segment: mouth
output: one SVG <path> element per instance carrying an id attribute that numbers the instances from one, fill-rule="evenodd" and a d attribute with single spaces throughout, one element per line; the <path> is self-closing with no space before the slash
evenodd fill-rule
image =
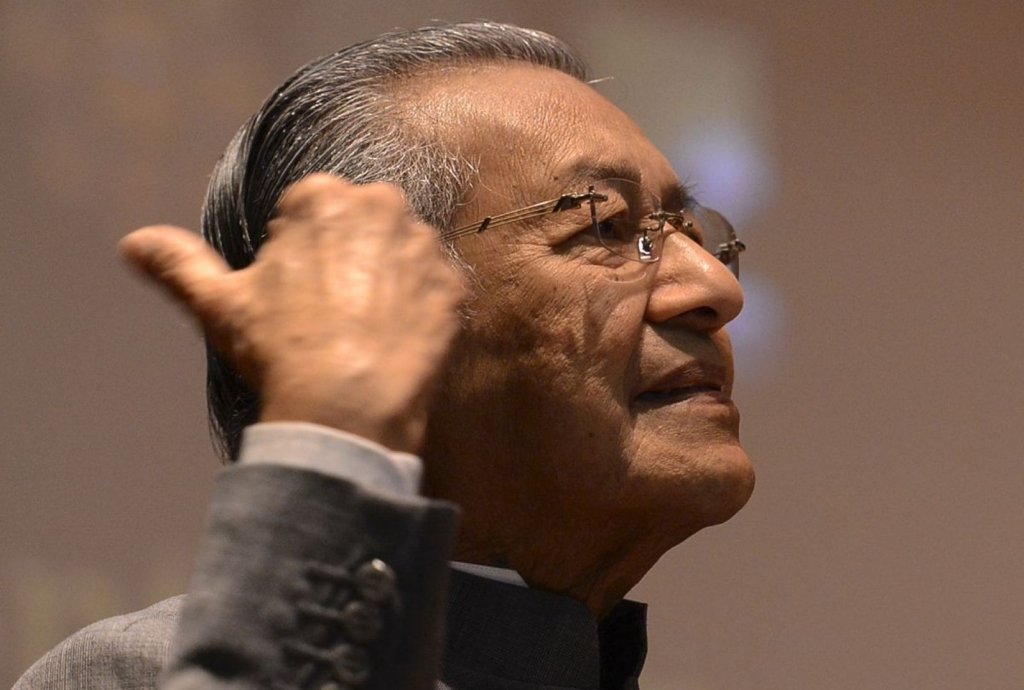
<path id="1" fill-rule="evenodd" d="M 679 402 L 700 397 L 708 397 L 722 400 L 726 398 L 721 386 L 709 385 L 692 385 L 681 387 L 647 391 L 636 396 L 635 401 L 640 402 L 652 402 L 656 403 L 669 402 Z"/>
<path id="2" fill-rule="evenodd" d="M 634 397 L 634 403 L 645 405 L 661 405 L 685 402 L 731 403 L 726 387 L 727 374 L 724 368 L 714 363 L 696 361 L 669 371 L 655 379 Z"/>

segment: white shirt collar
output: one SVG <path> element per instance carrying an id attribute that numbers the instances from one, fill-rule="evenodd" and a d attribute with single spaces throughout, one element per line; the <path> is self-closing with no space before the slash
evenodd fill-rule
<path id="1" fill-rule="evenodd" d="M 513 569 L 476 564 L 452 561 L 450 565 L 452 569 L 457 570 L 484 578 L 522 587 L 529 587 L 524 579 Z"/>

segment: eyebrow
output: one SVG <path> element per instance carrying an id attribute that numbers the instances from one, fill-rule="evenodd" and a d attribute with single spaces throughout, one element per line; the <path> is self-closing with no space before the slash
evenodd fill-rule
<path id="1" fill-rule="evenodd" d="M 691 186 L 677 180 L 672 183 L 667 193 L 661 199 L 663 207 L 671 211 L 679 211 L 692 209 L 699 205 Z"/>
<path id="2" fill-rule="evenodd" d="M 567 184 L 571 186 L 581 186 L 602 179 L 624 179 L 641 184 L 642 176 L 639 168 L 627 163 L 600 163 L 584 162 L 574 166 L 566 177 Z M 658 195 L 664 208 L 671 211 L 692 209 L 699 204 L 691 186 L 675 179 L 665 192 L 659 194 L 657 190 L 650 190 Z"/>

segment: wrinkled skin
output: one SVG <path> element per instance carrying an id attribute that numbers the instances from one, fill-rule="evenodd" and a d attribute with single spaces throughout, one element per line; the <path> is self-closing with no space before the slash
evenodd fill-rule
<path id="1" fill-rule="evenodd" d="M 661 262 L 647 265 L 619 260 L 596 243 L 578 214 L 557 214 L 460 239 L 458 248 L 472 272 L 463 328 L 457 332 L 456 308 L 465 295 L 461 280 L 441 255 L 434 231 L 406 215 L 400 193 L 387 185 L 356 186 L 319 174 L 290 187 L 253 266 L 233 273 L 196 235 L 169 226 L 143 228 L 121 241 L 125 259 L 177 297 L 262 396 L 262 420 L 304 420 L 351 431 L 398 450 L 420 450 L 426 466 L 426 493 L 458 502 L 465 511 L 455 558 L 515 567 L 531 585 L 575 596 L 600 616 L 624 596 L 664 552 L 704 527 L 726 520 L 747 502 L 754 474 L 738 440 L 738 413 L 731 403 L 732 355 L 724 327 L 742 308 L 742 291 L 730 272 L 681 231 L 668 234 Z M 525 64 L 446 70 L 410 83 L 406 116 L 411 123 L 440 132 L 480 171 L 455 225 L 584 189 L 593 176 L 580 168 L 606 166 L 604 177 L 629 177 L 669 200 L 679 178 L 629 117 L 588 87 L 561 73 Z"/>
<path id="2" fill-rule="evenodd" d="M 571 593 L 602 613 L 624 595 L 665 551 L 705 526 L 725 521 L 745 504 L 753 485 L 753 471 L 738 441 L 738 413 L 727 399 L 732 387 L 732 354 L 724 326 L 742 309 L 742 289 L 728 269 L 680 231 L 668 235 L 661 262 L 646 265 L 618 260 L 581 230 L 580 214 L 562 214 L 486 231 L 460 240 L 457 246 L 477 277 L 466 326 L 456 341 L 430 414 L 426 448 L 428 492 L 458 501 L 466 512 L 457 559 L 514 566 L 534 586 Z M 502 66 L 440 75 L 427 93 L 432 104 L 416 114 L 424 125 L 456 122 L 450 130 L 462 155 L 478 163 L 479 177 L 455 226 L 584 189 L 591 178 L 573 175 L 582 167 L 605 166 L 637 180 L 667 200 L 679 177 L 628 116 L 587 86 L 563 74 L 531 66 Z M 702 361 L 721 376 L 721 394 L 660 403 L 635 399 L 665 372 Z"/>

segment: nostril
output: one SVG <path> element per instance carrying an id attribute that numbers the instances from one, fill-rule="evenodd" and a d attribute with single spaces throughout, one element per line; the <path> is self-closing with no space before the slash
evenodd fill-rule
<path id="1" fill-rule="evenodd" d="M 719 317 L 718 312 L 713 308 L 709 306 L 703 306 L 692 309 L 689 313 L 694 317 L 701 320 L 713 321 L 717 321 Z"/>

